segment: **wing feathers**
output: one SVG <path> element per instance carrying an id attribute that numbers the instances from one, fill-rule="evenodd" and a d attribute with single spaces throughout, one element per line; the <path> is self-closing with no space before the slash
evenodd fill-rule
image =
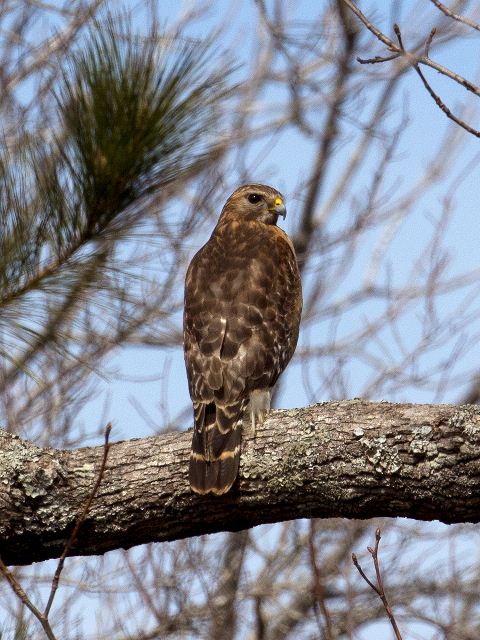
<path id="1" fill-rule="evenodd" d="M 194 256 L 187 273 L 185 295 L 184 326 L 185 359 L 190 393 L 194 406 L 194 431 L 190 464 L 190 481 L 193 491 L 202 494 L 206 493 L 223 494 L 232 486 L 238 472 L 244 412 L 253 393 L 259 391 L 261 395 L 252 402 L 252 422 L 260 424 L 268 411 L 267 392 L 275 383 L 290 359 L 296 346 L 301 310 L 301 284 L 293 248 L 285 233 L 275 226 L 246 220 L 241 216 L 233 222 L 219 223 L 207 244 Z"/>

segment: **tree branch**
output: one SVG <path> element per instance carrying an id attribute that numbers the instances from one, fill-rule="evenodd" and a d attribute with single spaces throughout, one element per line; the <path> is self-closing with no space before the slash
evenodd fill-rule
<path id="1" fill-rule="evenodd" d="M 146 542 L 172 540 L 208 533 L 240 530 L 260 524 L 304 517 L 336 517 L 365 518 L 389 516 L 453 522 L 475 522 L 480 520 L 480 406 L 388 404 L 356 400 L 321 404 L 301 409 L 273 412 L 255 439 L 245 437 L 238 487 L 220 498 L 194 496 L 189 489 L 187 472 L 191 433 L 173 433 L 155 437 L 110 444 L 108 471 L 78 535 L 74 552 L 80 555 L 99 554 L 117 548 L 126 548 Z M 72 532 L 79 510 L 90 493 L 101 446 L 67 451 L 39 448 L 6 432 L 0 432 L 0 554 L 6 564 L 24 564 L 60 556 Z"/>
<path id="2" fill-rule="evenodd" d="M 403 640 L 391 606 L 385 593 L 382 575 L 380 570 L 379 559 L 379 545 L 381 538 L 381 532 L 380 528 L 376 528 L 376 541 L 374 549 L 367 547 L 374 563 L 377 582 L 378 587 L 374 585 L 366 575 L 359 563 L 355 553 L 352 554 L 352 560 L 354 565 L 364 580 L 374 591 L 380 598 L 393 629 L 396 640 Z"/>
<path id="3" fill-rule="evenodd" d="M 467 17 L 456 14 L 438 0 L 431 0 L 431 2 L 447 16 L 472 28 L 480 32 L 480 25 Z"/>
<path id="4" fill-rule="evenodd" d="M 424 55 L 419 55 L 413 51 L 407 51 L 397 44 L 390 38 L 382 32 L 366 17 L 352 0 L 342 0 L 374 36 L 387 47 L 387 49 L 395 55 L 391 58 L 385 58 L 384 61 L 392 59 L 398 56 L 402 56 L 406 59 L 406 63 L 410 65 L 415 64 L 423 64 L 430 67 L 439 73 L 453 80 L 475 95 L 480 96 L 480 87 L 471 82 L 457 73 Z M 358 60 L 362 63 L 366 63 L 368 61 Z M 376 62 L 380 60 L 372 59 Z"/>
<path id="5" fill-rule="evenodd" d="M 374 36 L 387 47 L 392 54 L 384 57 L 376 56 L 374 58 L 364 59 L 357 57 L 358 62 L 362 64 L 375 64 L 390 61 L 400 57 L 416 71 L 429 94 L 446 116 L 474 136 L 480 137 L 480 131 L 472 127 L 462 119 L 454 115 L 435 92 L 428 82 L 420 67 L 422 64 L 430 67 L 453 80 L 474 94 L 480 97 L 480 87 L 451 70 L 430 59 L 428 53 L 436 30 L 432 30 L 426 40 L 424 48 L 425 54 L 422 56 L 413 51 L 409 51 L 404 48 L 399 27 L 395 23 L 394 30 L 398 40 L 397 44 L 373 25 L 352 0 L 342 0 Z"/>

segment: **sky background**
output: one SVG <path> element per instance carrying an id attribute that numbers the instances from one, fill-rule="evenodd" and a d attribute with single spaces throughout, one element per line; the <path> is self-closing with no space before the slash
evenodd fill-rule
<path id="1" fill-rule="evenodd" d="M 94 374 L 95 395 L 77 417 L 77 424 L 93 434 L 110 420 L 113 424 L 112 441 L 148 436 L 163 431 L 166 415 L 183 428 L 191 427 L 191 417 L 188 412 L 176 422 L 175 416 L 190 405 L 181 347 L 167 350 L 129 347 L 115 352 L 100 375 Z M 446 161 L 452 161 L 454 169 L 415 203 L 415 213 L 404 220 L 400 219 L 389 246 L 389 264 L 381 266 L 396 285 L 416 279 L 411 267 L 423 254 L 441 213 L 445 195 L 452 193 L 452 210 L 443 244 L 450 276 L 480 270 L 479 251 L 478 163 L 480 150 L 477 138 L 462 132 L 462 143 Z M 393 108 L 387 118 L 399 123 L 408 104 L 409 124 L 395 151 L 394 170 L 389 175 L 384 196 L 394 202 L 403 187 L 421 178 L 428 171 L 433 149 L 438 149 L 450 123 L 424 89 L 414 71 L 404 75 Z M 281 225 L 288 231 L 293 230 L 304 193 L 302 182 L 316 152 L 314 145 L 290 131 L 275 138 L 263 139 L 253 146 L 246 161 L 249 181 L 269 183 L 283 192 L 287 205 L 287 220 Z M 446 358 L 457 345 L 462 355 L 454 365 L 451 375 L 480 370 L 478 288 L 474 279 L 471 287 L 440 297 L 437 313 L 444 318 L 453 312 L 451 336 L 438 347 L 421 366 L 428 368 Z M 255 29 L 254 4 L 245 0 L 237 4 L 216 0 L 207 14 L 187 34 L 193 38 L 203 39 L 224 19 L 227 26 L 217 33 L 218 53 L 235 43 L 237 69 L 234 76 L 240 80 L 248 73 L 252 52 L 265 35 Z M 438 14 L 428 0 L 376 1 L 360 2 L 363 11 L 386 33 L 391 34 L 394 20 L 401 25 L 405 44 L 420 41 L 438 21 Z M 473 33 L 437 51 L 433 47 L 432 58 L 474 81 L 479 82 L 479 36 Z M 448 106 L 478 127 L 480 123 L 477 104 L 464 90 L 430 70 L 425 70 L 427 76 Z M 283 378 L 277 406 L 287 408 L 333 399 L 320 389 L 312 400 L 303 383 L 300 363 L 293 361 Z M 367 267 L 372 253 L 385 240 L 377 230 L 364 237 L 361 251 L 357 253 L 348 277 L 339 283 L 338 296 L 355 291 L 368 275 Z M 421 387 L 389 392 L 387 387 L 382 394 L 370 399 L 412 402 L 457 402 L 472 378 L 466 375 L 464 384 L 446 391 L 439 399 L 432 390 Z M 338 318 L 339 335 L 345 335 L 377 313 L 382 303 L 371 301 L 366 307 Z M 421 336 L 422 312 L 417 307 L 400 319 L 399 330 L 405 343 L 415 343 Z M 300 33 L 306 28 L 320 3 L 285 1 Z M 365 363 L 352 361 L 348 371 L 349 397 L 360 396 L 370 373 Z M 325 188 L 326 194 L 343 165 L 342 156 L 351 152 L 356 129 L 352 123 L 351 135 L 346 136 L 330 167 Z M 365 197 L 365 186 L 378 167 L 379 154 L 376 146 L 356 179 L 356 192 L 360 200 Z M 189 3 L 166 0 L 158 3 L 159 18 L 168 26 Z M 372 347 L 373 353 L 394 361 L 398 356 L 398 348 L 386 331 Z M 459 548 L 473 560 L 477 553 L 476 527 L 467 527 Z M 313 332 L 317 345 L 329 340 L 328 325 L 320 323 L 301 334 L 299 350 Z M 351 201 L 338 204 L 332 227 L 340 229 L 351 217 Z M 388 625 L 384 623 L 366 630 L 361 640 L 390 637 Z M 455 335 L 455 314 L 459 310 L 471 319 L 468 332 Z M 206 226 L 188 249 L 190 257 L 203 245 L 213 228 Z M 370 42 L 371 56 L 384 54 L 385 50 L 370 33 L 362 33 L 362 41 Z M 430 554 L 432 567 L 436 564 L 435 553 L 444 554 L 444 547 L 424 549 L 419 542 L 416 552 L 419 557 Z M 442 540 L 448 538 L 450 528 L 433 522 L 425 525 L 425 533 L 434 529 Z M 279 90 L 273 89 L 263 97 L 265 106 L 286 99 Z M 312 269 L 303 280 L 306 290 L 322 275 Z M 409 637 L 430 638 L 426 630 L 417 626 Z M 133 11 L 138 29 L 142 30 L 146 14 Z M 218 193 L 218 213 L 232 189 Z M 385 549 L 394 549 L 395 539 L 386 534 Z M 257 530 L 259 538 L 268 537 L 270 529 L 263 527 Z M 92 435 L 84 445 L 99 443 L 98 437 Z M 174 216 L 182 216 L 182 209 L 170 212 Z M 378 71 L 364 66 L 365 74 Z M 52 26 L 44 24 L 41 28 L 47 31 Z M 389 77 L 386 65 L 382 71 Z M 352 110 L 352 122 L 357 114 Z"/>
<path id="2" fill-rule="evenodd" d="M 160 397 L 172 416 L 189 402 L 181 348 L 164 351 L 158 349 L 130 347 L 116 353 L 97 382 L 97 397 L 78 418 L 85 422 L 112 420 L 114 439 L 145 436 L 162 427 L 164 418 L 160 412 Z M 479 268 L 478 253 L 478 162 L 479 154 L 478 141 L 472 136 L 463 132 L 461 151 L 453 160 L 455 168 L 439 185 L 432 188 L 417 202 L 415 215 L 404 222 L 400 221 L 389 250 L 390 270 L 394 283 L 401 283 L 412 277 L 411 267 L 423 252 L 441 211 L 442 200 L 454 184 L 453 203 L 454 214 L 450 218 L 444 250 L 448 257 L 450 275 L 460 274 Z M 395 154 L 396 173 L 390 177 L 392 202 L 403 186 L 418 179 L 427 171 L 432 149 L 438 148 L 450 123 L 423 88 L 418 77 L 411 71 L 404 76 L 390 119 L 399 122 L 404 104 L 410 106 L 409 121 Z M 282 191 L 286 197 L 288 216 L 283 227 L 288 231 L 294 227 L 296 211 L 300 204 L 299 184 L 315 153 L 314 146 L 290 131 L 274 140 L 263 140 L 253 146 L 248 168 L 250 180 L 268 183 Z M 405 43 L 416 42 L 436 24 L 430 2 L 420 3 L 406 0 L 389 4 L 376 2 L 362 3 L 362 10 L 386 33 L 392 33 L 391 24 L 395 20 L 403 27 Z M 239 79 L 248 69 L 250 52 L 262 35 L 249 27 L 254 24 L 252 3 L 242 2 L 228 28 L 217 35 L 220 50 L 233 42 L 240 43 L 236 49 Z M 431 53 L 434 59 L 475 81 L 478 38 L 457 39 L 438 53 Z M 452 82 L 427 69 L 426 74 L 449 107 L 456 112 L 474 113 L 473 102 L 468 94 Z M 302 406 L 309 401 L 301 380 L 300 367 L 292 363 L 284 378 L 277 406 L 288 407 Z M 354 291 L 366 277 L 365 268 L 374 246 L 381 240 L 375 232 L 363 242 L 364 251 L 358 254 L 349 278 L 341 284 L 345 291 Z M 193 38 L 203 38 L 219 24 L 219 14 L 227 15 L 233 11 L 229 2 L 213 2 L 211 10 L 189 33 Z M 300 30 L 308 23 L 317 4 L 310 2 L 286 2 Z M 380 399 L 419 402 L 434 402 L 430 390 L 412 388 L 400 394 L 384 395 Z M 470 289 L 443 298 L 440 313 L 455 308 L 461 301 L 466 302 L 465 313 L 475 312 Z M 417 340 L 421 329 L 419 315 L 412 313 L 402 320 L 400 329 L 406 342 Z M 357 178 L 359 198 L 366 192 L 363 184 L 376 169 L 377 155 L 374 150 Z M 364 366 L 358 364 L 350 368 L 349 377 L 352 397 L 361 391 L 366 373 Z M 178 16 L 180 3 L 167 1 L 158 4 L 161 21 L 167 25 Z M 475 370 L 480 360 L 480 349 L 472 344 L 458 365 L 465 369 Z M 327 178 L 326 193 L 341 167 L 343 158 L 339 152 L 332 163 Z M 212 227 L 203 229 L 189 249 L 191 257 L 207 240 Z M 353 326 L 375 311 L 373 307 L 364 309 L 360 317 L 339 318 L 340 325 Z M 339 206 L 335 222 L 340 227 L 351 216 L 350 203 Z M 362 34 L 371 44 L 371 55 L 382 55 L 385 49 L 369 34 Z M 445 394 L 441 401 L 456 402 L 462 394 L 456 389 Z M 274 89 L 264 98 L 266 102 L 281 102 L 284 97 Z M 435 354 L 438 359 L 445 357 L 452 346 L 450 341 Z M 321 343 L 323 326 L 309 328 Z M 218 194 L 219 212 L 230 191 Z M 316 401 L 329 400 L 325 395 L 317 395 Z M 349 139 L 345 143 L 345 154 L 349 153 Z M 364 66 L 365 73 L 371 73 L 371 67 Z M 142 406 L 143 415 L 139 414 L 137 406 Z M 191 426 L 190 418 L 182 426 Z M 314 273 L 312 283 L 320 275 Z M 136 17 L 140 27 L 142 17 Z M 308 286 L 308 276 L 303 286 Z M 479 330 L 472 327 L 472 334 Z"/>
<path id="3" fill-rule="evenodd" d="M 452 210 L 443 249 L 448 257 L 450 275 L 461 274 L 479 269 L 478 140 L 463 132 L 461 145 L 451 160 L 455 169 L 416 202 L 414 215 L 399 223 L 389 249 L 390 272 L 395 283 L 400 284 L 412 278 L 411 268 L 425 250 L 441 211 L 446 192 L 452 194 Z M 162 428 L 164 423 L 160 401 L 171 417 L 189 402 L 181 348 L 165 353 L 155 349 L 129 348 L 117 354 L 109 363 L 113 375 L 107 380 L 99 380 L 98 397 L 78 419 L 95 423 L 113 420 L 113 439 L 149 436 Z M 432 150 L 439 148 L 450 124 L 421 85 L 419 78 L 410 70 L 403 79 L 390 118 L 398 123 L 408 105 L 409 123 L 395 153 L 395 171 L 390 177 L 390 196 L 393 202 L 403 186 L 421 178 L 428 171 Z M 314 146 L 292 132 L 273 139 L 263 140 L 253 147 L 249 167 L 249 180 L 268 183 L 282 191 L 286 197 L 288 215 L 284 227 L 287 231 L 295 228 L 295 216 L 302 199 L 301 181 L 315 154 Z M 478 290 L 474 286 L 441 298 L 438 313 L 445 316 L 459 307 L 472 316 L 469 333 L 459 336 L 454 334 L 422 363 L 427 367 L 448 357 L 455 344 L 466 346 L 452 373 L 476 371 L 480 364 L 480 350 L 475 336 L 479 331 L 476 297 Z M 385 32 L 391 34 L 394 20 L 402 26 L 405 44 L 419 41 L 436 23 L 431 3 L 405 0 L 401 2 L 361 2 L 362 10 Z M 237 42 L 239 77 L 249 68 L 249 52 L 263 35 L 253 28 L 252 3 L 242 2 L 228 29 L 219 34 L 219 47 Z M 478 83 L 479 38 L 470 34 L 469 38 L 460 39 L 431 55 L 434 59 Z M 452 82 L 427 69 L 426 75 L 449 108 L 479 126 L 478 109 L 473 98 Z M 415 563 L 428 556 L 432 570 L 438 572 L 447 552 L 453 556 L 449 527 L 436 523 L 424 524 L 424 535 L 434 532 L 438 541 L 437 546 L 418 542 L 410 560 Z M 411 388 L 371 398 L 410 402 L 457 402 L 466 389 L 471 378 L 467 376 L 465 385 L 446 391 L 440 398 L 427 388 Z M 303 385 L 301 367 L 293 362 L 284 377 L 278 407 L 302 406 L 312 401 Z M 346 291 L 354 291 L 366 276 L 366 267 L 372 250 L 382 239 L 374 232 L 364 242 L 364 252 L 358 254 L 349 277 L 340 285 Z M 420 339 L 422 316 L 417 309 L 402 319 L 399 329 L 406 344 Z M 455 549 L 472 562 L 478 557 L 476 527 L 464 528 L 464 535 L 455 542 Z M 228 2 L 214 2 L 210 13 L 190 35 L 201 38 L 218 24 L 218 14 L 230 11 Z M 350 397 L 360 395 L 368 372 L 363 364 L 357 363 L 349 368 Z M 301 29 L 317 8 L 317 2 L 287 2 Z M 363 195 L 370 176 L 377 168 L 378 154 L 373 150 L 357 178 L 359 198 Z M 375 313 L 375 303 L 371 302 L 358 318 L 351 313 L 337 321 L 346 331 Z M 387 621 L 366 627 L 359 640 L 391 637 Z M 331 165 L 325 189 L 327 193 L 342 165 L 343 158 L 339 152 Z M 426 625 L 416 624 L 409 629 L 405 638 L 432 638 Z M 176 15 L 177 2 L 162 2 L 160 12 L 166 23 Z M 386 530 L 383 545 L 385 561 L 395 552 L 395 537 Z M 350 202 L 338 207 L 335 223 L 339 227 L 350 219 Z M 361 36 L 369 42 L 372 56 L 385 54 L 384 48 L 368 33 Z M 307 330 L 315 333 L 317 343 L 328 339 L 327 327 L 320 324 Z M 191 257 L 207 239 L 211 229 L 206 228 L 189 249 Z M 281 101 L 284 97 L 273 90 L 265 98 L 265 102 Z M 394 354 L 396 348 L 389 335 L 384 335 L 384 342 Z M 258 529 L 258 538 L 271 535 L 271 528 Z M 219 211 L 229 192 L 218 193 Z M 313 399 L 318 402 L 331 399 L 328 395 L 320 393 Z M 182 420 L 182 427 L 192 426 L 190 416 Z M 369 568 L 367 556 L 358 550 L 365 567 Z M 347 136 L 343 153 L 349 154 L 350 144 Z M 306 340 L 302 334 L 299 349 Z M 371 73 L 373 69 L 364 67 L 365 73 Z"/>

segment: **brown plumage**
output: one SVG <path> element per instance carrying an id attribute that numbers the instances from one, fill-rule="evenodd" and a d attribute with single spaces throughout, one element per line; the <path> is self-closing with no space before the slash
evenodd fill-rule
<path id="1" fill-rule="evenodd" d="M 201 494 L 209 493 L 222 494 L 229 490 L 236 478 L 239 465 L 243 418 L 248 405 L 253 428 L 262 423 L 269 408 L 270 391 L 292 356 L 297 342 L 302 305 L 301 282 L 293 246 L 287 235 L 276 224 L 279 215 L 286 216 L 282 195 L 272 187 L 250 183 L 239 188 L 228 199 L 210 239 L 193 258 L 186 275 L 184 319 L 184 349 L 189 388 L 194 410 L 194 430 L 190 463 L 190 482 L 192 490 Z"/>

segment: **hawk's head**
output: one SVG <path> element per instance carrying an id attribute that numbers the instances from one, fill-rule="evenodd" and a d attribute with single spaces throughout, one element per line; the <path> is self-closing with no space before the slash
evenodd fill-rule
<path id="1" fill-rule="evenodd" d="M 268 224 L 275 225 L 279 216 L 286 217 L 286 210 L 283 197 L 281 193 L 269 186 L 260 184 L 248 184 L 240 187 L 229 197 L 224 206 L 220 218 L 219 223 L 235 221 L 241 222 L 245 220 L 252 221 L 256 220 Z"/>

